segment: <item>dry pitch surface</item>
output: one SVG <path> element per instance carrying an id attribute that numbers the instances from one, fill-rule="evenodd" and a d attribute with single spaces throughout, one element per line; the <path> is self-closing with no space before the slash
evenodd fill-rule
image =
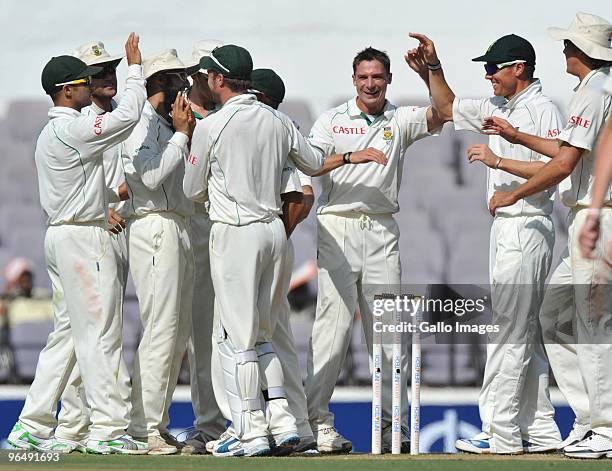
<path id="1" fill-rule="evenodd" d="M 221 471 L 230 470 L 267 471 L 344 471 L 369 470 L 378 471 L 404 469 L 411 471 L 478 471 L 482 470 L 505 471 L 524 471 L 533 470 L 542 471 L 605 470 L 612 469 L 612 459 L 592 460 L 575 460 L 556 455 L 488 456 L 490 457 L 464 454 L 454 455 L 448 454 L 422 455 L 417 457 L 384 455 L 375 457 L 367 454 L 353 454 L 345 456 L 319 456 L 315 455 L 277 458 L 215 458 L 211 456 L 125 456 L 113 455 L 107 456 L 72 454 L 61 458 L 59 462 L 52 463 L 30 462 L 9 462 L 9 453 L 3 450 L 0 454 L 0 469 L 12 469 L 17 471 L 72 470 L 96 471 L 101 470 L 192 470 Z"/>

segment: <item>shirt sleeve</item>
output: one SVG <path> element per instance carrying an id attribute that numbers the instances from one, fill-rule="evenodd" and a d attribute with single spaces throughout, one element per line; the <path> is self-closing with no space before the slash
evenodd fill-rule
<path id="1" fill-rule="evenodd" d="M 298 173 L 299 172 L 291 162 L 287 161 L 282 171 L 281 180 L 281 195 L 287 193 L 293 192 L 297 192 L 302 193 L 302 187 Z"/>
<path id="2" fill-rule="evenodd" d="M 198 121 L 192 139 L 191 150 L 185 166 L 185 173 L 183 181 L 183 190 L 187 198 L 198 203 L 205 203 L 208 199 L 208 194 L 207 190 L 208 184 L 209 163 L 210 147 L 209 142 L 210 130 L 207 120 Z"/>
<path id="3" fill-rule="evenodd" d="M 114 111 L 102 114 L 89 113 L 71 121 L 67 126 L 60 130 L 61 134 L 60 138 L 67 144 L 78 151 L 82 159 L 89 159 L 126 139 L 139 121 L 146 98 L 145 80 L 143 74 L 141 65 L 131 65 L 128 69 L 128 75 L 126 81 L 126 89 L 120 103 Z"/>
<path id="4" fill-rule="evenodd" d="M 136 172 L 145 186 L 152 191 L 158 189 L 172 172 L 186 159 L 188 151 L 188 138 L 184 133 L 175 132 L 171 139 L 166 143 L 158 142 L 158 131 L 156 122 L 151 120 L 142 120 L 134 130 L 124 146 L 125 152 L 132 162 Z"/>
<path id="5" fill-rule="evenodd" d="M 605 120 L 603 92 L 590 89 L 583 89 L 581 95 L 574 100 L 573 105 L 569 110 L 569 117 L 564 128 L 559 135 L 558 139 L 578 148 L 592 151 L 595 146 L 599 131 L 603 125 Z"/>
<path id="6" fill-rule="evenodd" d="M 297 171 L 297 175 L 299 179 L 301 186 L 312 186 L 312 177 L 304 174 L 304 173 L 298 170 L 295 171 Z"/>
<path id="7" fill-rule="evenodd" d="M 610 75 L 605 82 L 603 87 L 604 93 L 609 94 L 607 95 L 612 95 L 612 75 Z"/>
<path id="8" fill-rule="evenodd" d="M 331 132 L 331 120 L 329 114 L 325 113 L 320 116 L 314 124 L 308 137 L 308 141 L 313 148 L 320 153 L 321 156 L 326 157 L 335 153 L 335 144 L 333 136 Z"/>
<path id="9" fill-rule="evenodd" d="M 453 119 L 455 130 L 467 130 L 480 133 L 482 129 L 482 124 L 484 117 L 490 115 L 487 104 L 489 100 L 485 99 L 462 99 L 456 97 L 453 103 Z"/>
<path id="10" fill-rule="evenodd" d="M 291 143 L 289 155 L 289 160 L 294 163 L 297 168 L 307 175 L 311 175 L 317 172 L 323 164 L 327 155 L 321 152 L 310 144 L 301 134 L 290 119 L 285 116 L 283 116 L 286 125 L 288 129 L 290 142 Z"/>
<path id="11" fill-rule="evenodd" d="M 397 119 L 401 129 L 404 134 L 404 138 L 408 145 L 425 137 L 439 134 L 441 127 L 431 132 L 428 130 L 427 117 L 427 111 L 429 107 L 404 106 L 396 108 L 395 117 Z"/>

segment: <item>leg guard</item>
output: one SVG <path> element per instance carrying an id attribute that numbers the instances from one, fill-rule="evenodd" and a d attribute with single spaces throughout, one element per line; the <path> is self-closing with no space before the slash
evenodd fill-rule
<path id="1" fill-rule="evenodd" d="M 231 413 L 232 421 L 237 437 L 241 438 L 245 431 L 246 420 L 245 412 L 263 410 L 260 386 L 257 352 L 252 349 L 240 352 L 236 350 L 229 338 L 225 336 L 218 344 L 218 351 L 224 378 L 225 388 Z"/>
<path id="2" fill-rule="evenodd" d="M 272 344 L 268 342 L 255 345 L 258 358 L 260 371 L 260 381 L 261 381 L 263 397 L 266 402 L 277 399 L 287 399 L 283 385 L 283 374 L 281 365 Z"/>
<path id="3" fill-rule="evenodd" d="M 292 434 L 297 434 L 296 423 L 295 419 L 289 408 L 285 393 L 282 367 L 273 347 L 271 343 L 265 342 L 255 346 L 259 359 L 259 366 L 261 374 L 261 385 L 267 406 L 268 422 L 269 431 L 275 436 L 289 433 Z"/>

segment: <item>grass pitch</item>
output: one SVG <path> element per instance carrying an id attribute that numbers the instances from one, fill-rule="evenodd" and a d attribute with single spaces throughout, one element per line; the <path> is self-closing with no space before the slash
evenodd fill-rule
<path id="1" fill-rule="evenodd" d="M 50 463 L 32 462 L 9 462 L 9 453 L 4 451 L 0 453 L 0 469 L 10 469 L 18 471 L 35 471 L 84 470 L 89 471 L 116 470 L 195 470 L 218 471 L 237 470 L 260 471 L 348 471 L 365 470 L 380 471 L 405 468 L 411 471 L 527 471 L 532 470 L 543 471 L 608 470 L 612 464 L 612 460 L 572 460 L 559 455 L 488 456 L 453 454 L 420 455 L 416 458 L 408 455 L 398 456 L 387 455 L 375 456 L 364 454 L 354 454 L 343 456 L 322 456 L 318 455 L 275 458 L 216 458 L 209 455 L 203 456 L 130 456 L 114 455 L 106 456 L 73 454 L 61 457 L 59 462 Z"/>

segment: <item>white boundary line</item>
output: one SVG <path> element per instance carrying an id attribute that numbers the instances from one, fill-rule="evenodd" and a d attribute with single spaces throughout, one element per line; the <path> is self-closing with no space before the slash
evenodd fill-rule
<path id="1" fill-rule="evenodd" d="M 457 387 L 455 388 L 421 388 L 421 406 L 442 406 L 477 405 L 480 388 L 469 388 Z M 353 402 L 370 403 L 372 398 L 371 386 L 362 387 L 337 387 L 332 397 L 332 402 L 339 403 L 349 403 Z M 0 400 L 25 400 L 29 386 L 22 386 L 2 385 L 0 389 Z M 191 402 L 191 395 L 189 386 L 182 385 L 176 388 L 173 399 L 176 402 Z M 551 388 L 550 393 L 552 403 L 556 406 L 568 406 L 567 402 L 557 388 Z"/>

